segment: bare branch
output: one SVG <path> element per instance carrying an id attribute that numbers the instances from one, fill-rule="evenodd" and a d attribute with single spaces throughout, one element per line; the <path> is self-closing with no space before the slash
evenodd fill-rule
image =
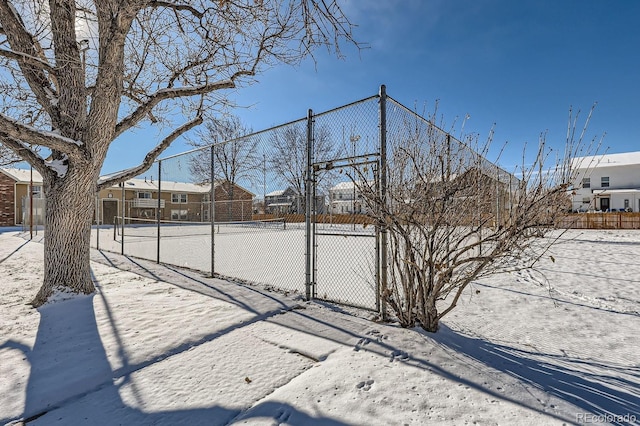
<path id="1" fill-rule="evenodd" d="M 41 61 L 48 62 L 42 48 L 37 40 L 27 31 L 23 22 L 13 6 L 6 0 L 0 1 L 0 25 L 3 29 L 12 51 L 19 54 L 21 53 L 28 57 L 40 58 Z M 53 100 L 56 98 L 57 94 L 41 64 L 34 64 L 32 60 L 27 61 L 22 58 L 18 63 L 26 80 L 41 106 L 45 109 L 57 128 L 58 109 L 56 104 Z"/>
<path id="2" fill-rule="evenodd" d="M 190 5 L 184 4 L 177 4 L 168 2 L 158 1 L 151 1 L 148 6 L 151 7 L 160 7 L 172 9 L 176 11 L 187 11 L 197 18 L 201 19 L 205 14 L 194 7 Z"/>
<path id="3" fill-rule="evenodd" d="M 44 176 L 46 174 L 52 172 L 46 165 L 44 159 L 33 149 L 22 142 L 12 138 L 0 135 L 0 142 L 12 151 L 23 160 L 28 162 Z"/>
<path id="4" fill-rule="evenodd" d="M 18 141 L 28 141 L 30 144 L 44 146 L 54 150 L 68 154 L 71 156 L 78 156 L 83 154 L 83 151 L 81 150 L 82 142 L 73 140 L 59 135 L 53 132 L 44 132 L 27 125 L 18 122 L 3 114 L 0 114 L 0 137 L 5 138 L 9 138 Z"/>
<path id="5" fill-rule="evenodd" d="M 244 75 L 254 75 L 249 71 L 241 71 L 235 74 L 230 79 L 224 80 L 209 84 L 202 85 L 197 87 L 186 87 L 163 89 L 151 95 L 145 103 L 141 105 L 132 113 L 117 124 L 116 129 L 115 137 L 120 135 L 137 124 L 147 115 L 151 112 L 156 105 L 165 100 L 207 94 L 213 91 L 235 87 L 234 79 Z"/>
<path id="6" fill-rule="evenodd" d="M 149 169 L 162 152 L 176 139 L 203 122 L 202 116 L 198 115 L 195 119 L 188 122 L 176 129 L 164 139 L 152 150 L 146 155 L 143 161 L 140 165 L 111 176 L 98 184 L 98 190 L 107 188 L 131 178 L 139 175 Z"/>
<path id="7" fill-rule="evenodd" d="M 0 49 L 0 56 L 15 60 L 25 64 L 45 70 L 52 73 L 55 71 L 55 68 L 51 66 L 48 62 L 36 57 L 19 52 L 11 51 L 13 50 Z"/>

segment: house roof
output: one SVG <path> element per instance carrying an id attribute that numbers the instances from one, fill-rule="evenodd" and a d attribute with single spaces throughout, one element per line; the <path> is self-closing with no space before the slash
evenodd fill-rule
<path id="1" fill-rule="evenodd" d="M 354 182 L 352 181 L 344 181 L 346 182 L 341 182 L 330 188 L 330 191 L 349 190 L 353 189 L 354 187 Z M 363 181 L 360 181 L 355 183 L 355 185 L 363 185 Z M 369 182 L 369 184 L 373 185 L 373 182 Z"/>
<path id="2" fill-rule="evenodd" d="M 197 193 L 206 193 L 210 191 L 210 185 L 208 184 L 199 185 L 199 184 L 177 182 L 165 181 L 161 181 L 161 190 L 164 192 L 174 192 Z M 130 179 L 124 182 L 126 189 L 141 191 L 158 191 L 158 180 L 153 181 L 144 179 Z M 119 188 L 119 185 L 114 185 L 113 188 Z"/>
<path id="3" fill-rule="evenodd" d="M 167 181 L 163 180 L 161 183 L 161 188 L 162 192 L 198 193 L 202 194 L 210 192 L 210 183 L 201 184 Z M 125 188 L 140 191 L 158 191 L 158 180 L 151 181 L 150 179 L 138 179 L 136 178 L 125 181 Z M 236 187 L 254 196 L 255 194 L 240 185 L 236 184 Z M 215 181 L 215 187 L 222 185 L 223 181 Z M 119 185 L 114 185 L 113 188 L 119 188 Z"/>
<path id="4" fill-rule="evenodd" d="M 610 167 L 634 165 L 640 165 L 640 151 L 635 152 L 619 153 L 592 156 L 578 157 L 572 160 L 574 166 L 579 169 L 587 169 Z"/>
<path id="5" fill-rule="evenodd" d="M 31 183 L 31 169 L 4 168 L 0 168 L 0 171 L 17 182 L 20 183 Z M 33 183 L 42 183 L 43 181 L 42 177 L 39 172 L 33 169 Z"/>
<path id="6" fill-rule="evenodd" d="M 203 193 L 208 193 L 210 190 L 210 184 L 201 184 L 166 181 L 161 181 L 161 188 L 163 192 Z M 125 181 L 125 188 L 140 191 L 158 191 L 158 181 L 156 180 L 134 178 Z M 0 168 L 0 171 L 17 182 L 20 183 L 30 183 L 30 178 L 31 170 L 27 169 L 7 168 Z M 43 183 L 42 176 L 35 170 L 33 170 L 33 183 Z M 237 187 L 253 195 L 256 195 L 246 189 L 236 184 Z M 216 181 L 215 186 L 222 184 L 222 181 Z M 117 184 L 111 188 L 120 188 Z"/>
<path id="7" fill-rule="evenodd" d="M 276 190 L 266 194 L 265 196 L 270 197 L 280 196 L 284 194 L 286 190 Z"/>

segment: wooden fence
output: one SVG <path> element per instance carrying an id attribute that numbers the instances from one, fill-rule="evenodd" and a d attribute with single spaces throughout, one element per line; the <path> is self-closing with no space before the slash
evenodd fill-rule
<path id="1" fill-rule="evenodd" d="M 632 212 L 613 212 L 609 213 L 586 213 L 568 214 L 557 219 L 556 226 L 560 228 L 579 229 L 640 229 L 640 213 Z"/>
<path id="2" fill-rule="evenodd" d="M 350 224 L 365 224 L 369 225 L 374 223 L 374 219 L 369 216 L 361 214 L 352 215 L 342 214 L 334 214 L 332 215 L 326 214 L 317 215 L 316 223 Z M 264 220 L 273 219 L 277 217 L 283 217 L 286 223 L 301 223 L 305 222 L 305 215 L 301 214 L 286 214 L 282 215 L 266 214 L 253 214 L 253 220 Z"/>

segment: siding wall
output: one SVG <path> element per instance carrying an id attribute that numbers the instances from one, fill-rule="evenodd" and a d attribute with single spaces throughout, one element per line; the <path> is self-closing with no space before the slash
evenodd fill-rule
<path id="1" fill-rule="evenodd" d="M 15 219 L 15 213 L 14 206 L 15 198 L 14 187 L 15 181 L 4 174 L 0 172 L 0 226 L 13 226 L 16 224 Z"/>

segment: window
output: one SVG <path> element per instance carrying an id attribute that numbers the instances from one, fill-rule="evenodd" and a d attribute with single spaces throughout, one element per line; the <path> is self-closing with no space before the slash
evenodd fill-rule
<path id="1" fill-rule="evenodd" d="M 171 219 L 174 220 L 187 220 L 187 210 L 171 210 Z"/>
<path id="2" fill-rule="evenodd" d="M 142 199 L 151 199 L 152 197 L 152 196 L 151 192 L 138 192 L 137 194 L 137 198 Z"/>
<path id="3" fill-rule="evenodd" d="M 625 209 L 629 208 L 630 204 L 629 199 L 624 199 L 624 207 Z"/>
<path id="4" fill-rule="evenodd" d="M 590 178 L 583 178 L 582 181 L 582 188 L 590 188 Z"/>
<path id="5" fill-rule="evenodd" d="M 582 199 L 582 203 L 585 204 L 590 204 L 590 198 L 586 197 Z"/>
<path id="6" fill-rule="evenodd" d="M 172 203 L 187 203 L 187 194 L 181 193 L 173 193 L 172 196 Z"/>
<path id="7" fill-rule="evenodd" d="M 601 187 L 605 188 L 610 186 L 610 178 L 608 177 L 602 177 L 601 180 Z"/>

